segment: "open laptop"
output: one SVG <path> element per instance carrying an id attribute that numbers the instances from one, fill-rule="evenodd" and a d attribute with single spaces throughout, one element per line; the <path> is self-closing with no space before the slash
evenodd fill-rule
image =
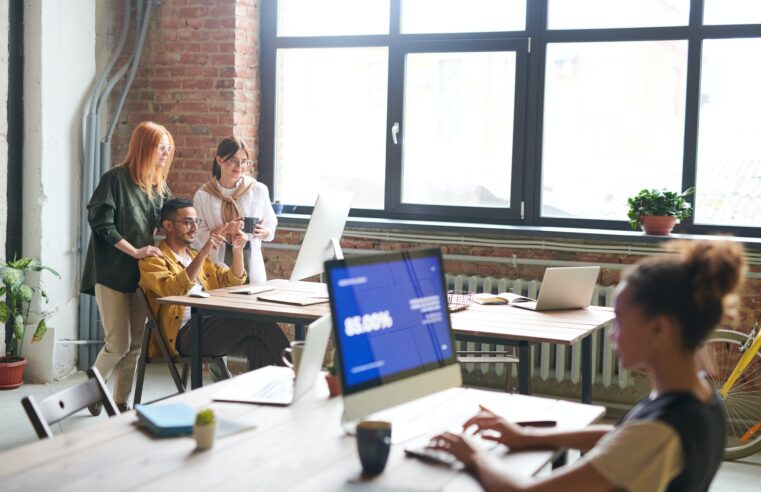
<path id="1" fill-rule="evenodd" d="M 288 406 L 306 393 L 314 384 L 321 369 L 332 326 L 331 316 L 326 315 L 309 325 L 297 373 L 294 380 L 293 370 L 286 367 L 269 366 L 256 371 L 255 381 L 252 385 L 250 380 L 246 380 L 245 386 L 240 384 L 232 384 L 223 389 L 212 397 L 216 401 Z"/>
<path id="2" fill-rule="evenodd" d="M 538 311 L 565 310 L 587 308 L 590 304 L 596 281 L 599 275 L 600 266 L 586 266 L 584 267 L 564 267 L 546 268 L 539 294 L 535 302 L 531 301 L 511 304 L 513 307 Z"/>

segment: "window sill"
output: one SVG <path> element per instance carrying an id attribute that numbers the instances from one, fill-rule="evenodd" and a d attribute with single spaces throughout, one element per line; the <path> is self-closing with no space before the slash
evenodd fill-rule
<path id="1" fill-rule="evenodd" d="M 599 241 L 648 245 L 657 244 L 674 239 L 707 239 L 711 240 L 722 239 L 738 242 L 748 249 L 761 251 L 761 238 L 673 233 L 669 236 L 654 236 L 635 231 L 605 230 L 601 229 L 505 225 L 408 220 L 356 217 L 350 217 L 347 222 L 346 230 L 359 229 L 419 231 L 429 233 L 455 233 L 459 234 L 509 237 L 514 239 L 518 237 L 531 238 L 556 238 L 583 241 Z M 278 216 L 279 226 L 306 226 L 311 216 L 300 214 L 282 214 Z"/>

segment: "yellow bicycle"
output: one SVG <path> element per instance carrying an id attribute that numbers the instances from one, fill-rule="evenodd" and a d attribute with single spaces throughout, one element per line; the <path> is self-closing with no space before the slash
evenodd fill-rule
<path id="1" fill-rule="evenodd" d="M 760 317 L 749 334 L 727 329 L 718 329 L 710 336 L 705 345 L 698 354 L 698 365 L 705 373 L 707 378 L 715 388 L 722 400 L 727 420 L 727 440 L 725 450 L 725 458 L 730 460 L 742 458 L 761 451 L 761 331 L 759 327 Z"/>

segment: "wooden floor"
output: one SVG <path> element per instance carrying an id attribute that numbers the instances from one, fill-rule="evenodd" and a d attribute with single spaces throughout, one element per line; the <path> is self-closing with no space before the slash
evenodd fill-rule
<path id="1" fill-rule="evenodd" d="M 20 400 L 23 396 L 31 394 L 41 398 L 85 379 L 84 373 L 78 373 L 62 381 L 46 385 L 25 385 L 15 390 L 0 391 L 0 451 L 6 450 L 36 440 L 32 427 L 22 409 Z M 748 459 L 736 462 L 724 462 L 711 488 L 712 492 L 721 491 L 736 492 L 761 490 L 761 453 Z M 144 394 L 147 401 L 172 393 L 174 389 L 169 373 L 165 368 L 157 366 L 149 366 Z M 67 419 L 53 430 L 55 434 L 76 428 L 84 427 L 105 418 L 105 412 L 99 417 L 91 417 L 87 412 L 83 411 Z"/>

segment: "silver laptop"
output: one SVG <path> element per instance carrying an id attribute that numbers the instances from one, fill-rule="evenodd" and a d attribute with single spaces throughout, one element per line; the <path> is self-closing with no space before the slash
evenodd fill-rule
<path id="1" fill-rule="evenodd" d="M 510 305 L 518 308 L 542 311 L 577 309 L 589 307 L 600 269 L 599 265 L 586 267 L 566 267 L 546 268 L 539 294 L 535 302 L 521 302 Z"/>
<path id="2" fill-rule="evenodd" d="M 309 325 L 304 346 L 295 380 L 293 370 L 286 367 L 269 366 L 256 371 L 253 383 L 248 379 L 242 384 L 231 384 L 213 396 L 213 400 L 220 401 L 288 406 L 308 392 L 314 384 L 321 369 L 332 326 L 331 317 L 326 315 Z"/>

